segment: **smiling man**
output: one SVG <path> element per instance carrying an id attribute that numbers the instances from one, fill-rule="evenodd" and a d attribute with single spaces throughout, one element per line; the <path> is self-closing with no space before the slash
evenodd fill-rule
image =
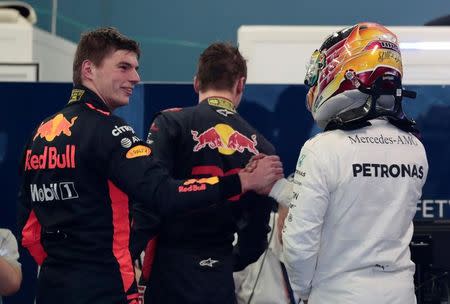
<path id="1" fill-rule="evenodd" d="M 276 156 L 259 165 L 255 172 L 242 172 L 224 177 L 212 177 L 203 179 L 173 180 L 151 157 L 151 149 L 137 137 L 132 127 L 111 112 L 117 108 L 128 104 L 133 88 L 141 80 L 137 71 L 140 51 L 137 43 L 111 28 L 102 28 L 83 35 L 76 51 L 73 72 L 74 87 L 68 104 L 60 111 L 45 119 L 35 131 L 28 142 L 23 159 L 23 182 L 19 197 L 19 212 L 20 244 L 27 248 L 40 266 L 36 304 L 66 303 L 88 304 L 95 303 L 113 304 L 137 303 L 137 295 L 132 259 L 141 250 L 137 235 L 145 237 L 158 222 L 158 216 L 175 215 L 183 211 L 206 207 L 215 202 L 251 190 L 262 192 L 282 175 L 281 164 Z M 131 199 L 139 203 L 130 204 Z"/>

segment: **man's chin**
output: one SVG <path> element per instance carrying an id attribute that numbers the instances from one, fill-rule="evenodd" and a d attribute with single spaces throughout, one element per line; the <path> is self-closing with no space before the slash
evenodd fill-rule
<path id="1" fill-rule="evenodd" d="M 130 97 L 128 96 L 124 96 L 126 97 L 122 97 L 120 101 L 120 104 L 123 106 L 128 105 L 130 100 Z"/>

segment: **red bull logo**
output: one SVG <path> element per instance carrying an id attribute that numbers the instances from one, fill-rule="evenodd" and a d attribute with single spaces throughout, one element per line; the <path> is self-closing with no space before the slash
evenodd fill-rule
<path id="1" fill-rule="evenodd" d="M 194 146 L 193 151 L 197 152 L 207 146 L 211 149 L 217 149 L 221 154 L 230 155 L 237 151 L 237 152 L 242 153 L 246 150 L 255 155 L 259 153 L 256 147 L 257 145 L 256 135 L 251 135 L 251 138 L 249 138 L 238 131 L 234 130 L 231 126 L 224 124 L 217 124 L 216 126 L 212 127 L 200 134 L 197 131 L 191 130 L 191 134 L 193 135 L 193 140 L 198 143 Z"/>
<path id="2" fill-rule="evenodd" d="M 70 128 L 74 125 L 74 123 L 78 116 L 73 117 L 70 122 L 65 118 L 63 114 L 58 114 L 52 119 L 40 125 L 33 139 L 33 142 L 37 137 L 44 138 L 49 142 L 53 141 L 57 136 L 63 134 L 67 136 L 71 136 L 71 132 Z"/>
<path id="3" fill-rule="evenodd" d="M 213 185 L 219 182 L 219 180 L 217 176 L 212 177 L 197 179 L 191 179 L 187 180 L 182 184 L 184 185 L 179 186 L 178 190 L 180 193 L 185 192 L 190 192 L 205 191 L 207 187 L 207 185 L 205 184 Z"/>
<path id="4" fill-rule="evenodd" d="M 191 134 L 193 135 L 193 140 L 197 142 L 198 143 L 194 146 L 193 151 L 196 152 L 206 147 L 207 144 L 210 149 L 215 149 L 220 147 L 223 145 L 221 139 L 220 135 L 214 127 L 210 128 L 199 135 L 197 131 L 195 131 L 191 130 Z"/>
<path id="5" fill-rule="evenodd" d="M 236 131 L 229 137 L 227 147 L 241 153 L 246 149 L 251 153 L 255 154 L 255 155 L 259 153 L 259 152 L 256 148 L 257 143 L 256 139 L 256 135 L 251 135 L 251 139 L 242 134 L 237 131 Z"/>
<path id="6" fill-rule="evenodd" d="M 26 150 L 25 166 L 24 170 L 27 171 L 31 170 L 48 169 L 55 169 L 76 168 L 75 158 L 76 148 L 74 145 L 66 145 L 64 152 L 59 152 L 56 147 L 51 147 L 45 146 L 42 154 L 32 154 L 32 150 Z"/>

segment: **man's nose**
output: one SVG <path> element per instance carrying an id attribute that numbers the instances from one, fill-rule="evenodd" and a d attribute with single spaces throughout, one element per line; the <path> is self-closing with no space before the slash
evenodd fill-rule
<path id="1" fill-rule="evenodd" d="M 140 82 L 140 78 L 139 74 L 137 70 L 135 70 L 131 73 L 130 82 L 131 82 L 135 84 L 139 83 Z"/>

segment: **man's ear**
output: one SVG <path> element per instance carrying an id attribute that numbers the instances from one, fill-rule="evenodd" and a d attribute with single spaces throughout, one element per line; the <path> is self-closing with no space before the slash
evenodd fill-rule
<path id="1" fill-rule="evenodd" d="M 199 90 L 200 84 L 198 79 L 197 76 L 194 76 L 194 89 L 197 94 L 199 94 Z"/>
<path id="2" fill-rule="evenodd" d="M 81 67 L 81 74 L 82 78 L 90 80 L 92 80 L 93 76 L 93 70 L 95 67 L 91 60 L 84 60 Z"/>
<path id="3" fill-rule="evenodd" d="M 245 86 L 246 78 L 244 77 L 242 77 L 238 79 L 236 90 L 237 90 L 237 94 L 242 94 L 244 90 Z"/>

